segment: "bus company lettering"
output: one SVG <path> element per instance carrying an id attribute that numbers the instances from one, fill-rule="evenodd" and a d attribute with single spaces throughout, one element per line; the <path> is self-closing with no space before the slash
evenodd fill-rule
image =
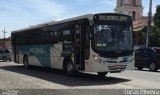
<path id="1" fill-rule="evenodd" d="M 43 54 L 44 52 L 43 48 L 32 48 L 28 51 L 31 53 L 38 54 Z"/>

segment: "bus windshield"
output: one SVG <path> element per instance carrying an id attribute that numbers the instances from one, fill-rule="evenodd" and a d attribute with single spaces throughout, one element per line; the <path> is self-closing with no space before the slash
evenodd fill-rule
<path id="1" fill-rule="evenodd" d="M 131 25 L 115 24 L 117 25 L 109 24 L 104 24 L 106 25 L 102 24 L 103 25 L 99 24 L 98 25 L 94 25 L 94 42 L 95 46 L 94 44 L 96 50 L 104 51 L 117 50 L 128 50 L 132 49 L 132 27 Z"/>

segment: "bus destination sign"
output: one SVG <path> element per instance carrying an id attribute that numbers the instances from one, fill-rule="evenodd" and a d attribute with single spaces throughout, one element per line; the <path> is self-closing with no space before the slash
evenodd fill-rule
<path id="1" fill-rule="evenodd" d="M 125 21 L 128 21 L 129 19 L 130 18 L 126 16 L 122 16 L 108 15 L 98 15 L 98 20 L 101 21 L 121 21 L 119 22 L 123 21 L 121 22 Z"/>

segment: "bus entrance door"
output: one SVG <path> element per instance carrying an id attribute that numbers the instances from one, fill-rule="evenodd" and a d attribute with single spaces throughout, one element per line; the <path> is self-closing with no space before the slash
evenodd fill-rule
<path id="1" fill-rule="evenodd" d="M 74 65 L 76 69 L 84 70 L 84 66 L 83 63 L 84 65 L 84 60 L 82 59 L 84 59 L 82 55 L 83 55 L 82 52 L 82 26 L 80 25 L 75 25 L 75 34 L 74 32 L 75 36 L 74 34 L 74 40 L 75 44 L 74 45 L 74 51 L 75 49 L 74 54 L 75 55 L 74 58 L 75 65 Z"/>

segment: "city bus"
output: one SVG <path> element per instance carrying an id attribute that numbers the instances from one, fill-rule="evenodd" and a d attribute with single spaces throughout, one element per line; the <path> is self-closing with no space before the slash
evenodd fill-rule
<path id="1" fill-rule="evenodd" d="M 133 33 L 132 17 L 127 15 L 115 13 L 100 13 L 98 14 L 90 14 L 59 21 L 54 21 L 39 25 L 29 27 L 29 28 L 24 29 L 11 32 L 12 54 L 12 60 L 16 63 L 23 63 L 24 67 L 28 68 L 33 65 L 38 66 L 55 69 L 59 69 L 64 70 L 65 74 L 72 75 L 76 72 L 92 72 L 96 73 L 100 76 L 105 76 L 108 72 L 113 73 L 120 72 L 126 70 L 134 70 L 134 57 L 132 56 L 133 52 L 132 31 Z"/>

